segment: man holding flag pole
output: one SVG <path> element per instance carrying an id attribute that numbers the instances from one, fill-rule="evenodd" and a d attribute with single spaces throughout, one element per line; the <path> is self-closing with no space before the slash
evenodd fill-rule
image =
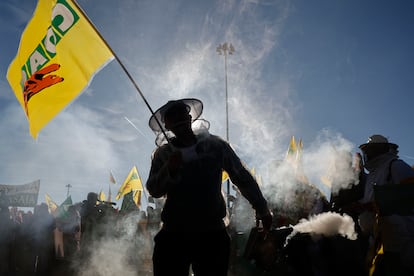
<path id="1" fill-rule="evenodd" d="M 200 100 L 190 98 L 170 101 L 156 111 L 149 121 L 150 126 L 154 132 L 170 135 L 167 143 L 157 148 L 153 156 L 150 173 L 146 185 L 150 195 L 156 198 L 165 197 L 165 204 L 161 216 L 163 226 L 154 239 L 153 267 L 155 276 L 170 275 L 188 275 L 191 266 L 195 275 L 227 275 L 230 250 L 230 241 L 223 219 L 226 215 L 226 205 L 222 193 L 222 171 L 226 171 L 232 181 L 256 211 L 257 220 L 262 222 L 264 231 L 268 231 L 272 223 L 272 215 L 256 181 L 227 142 L 219 137 L 209 134 L 206 128 L 195 133 L 192 128 L 192 123 L 200 117 L 204 106 Z M 164 123 L 161 129 L 158 122 Z"/>
<path id="2" fill-rule="evenodd" d="M 162 218 L 164 226 L 155 239 L 154 259 L 154 275 L 187 275 L 190 263 L 194 271 L 212 273 L 211 275 L 227 275 L 229 252 L 229 239 L 223 221 L 227 209 L 221 192 L 222 169 L 229 173 L 230 178 L 256 210 L 257 218 L 262 221 L 265 231 L 270 229 L 272 222 L 272 215 L 256 182 L 226 141 L 209 134 L 196 136 L 191 129 L 191 122 L 201 116 L 202 104 L 199 100 L 171 102 L 154 112 L 130 74 L 122 63 L 74 0 L 39 0 L 36 9 L 22 36 L 16 57 L 9 66 L 7 78 L 28 120 L 31 136 L 36 140 L 40 131 L 62 110 L 85 90 L 95 73 L 110 61 L 116 59 L 144 101 L 152 115 L 150 123 L 152 129 L 163 136 L 167 144 L 158 148 L 153 160 L 147 187 L 151 195 L 156 198 L 168 195 L 163 211 Z M 96 203 L 97 194 L 91 193 L 87 198 L 92 205 Z M 169 247 L 176 244 L 180 247 L 183 239 L 185 247 L 179 248 Z M 187 186 L 190 182 L 196 184 L 195 188 Z M 166 130 L 173 132 L 173 137 L 167 135 Z M 204 165 L 200 167 L 193 166 L 200 162 Z M 197 112 L 193 112 L 195 106 L 199 108 Z M 180 202 L 180 198 L 188 201 Z M 191 188 L 184 191 L 184 187 Z"/>

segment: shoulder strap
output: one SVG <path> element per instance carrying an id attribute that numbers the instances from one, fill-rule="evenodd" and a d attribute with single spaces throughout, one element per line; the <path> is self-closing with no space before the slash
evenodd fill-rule
<path id="1" fill-rule="evenodd" d="M 387 178 L 386 181 L 387 181 L 386 185 L 387 184 L 391 183 L 392 179 L 392 166 L 393 162 L 397 160 L 398 159 L 393 159 L 389 164 L 389 166 Z"/>

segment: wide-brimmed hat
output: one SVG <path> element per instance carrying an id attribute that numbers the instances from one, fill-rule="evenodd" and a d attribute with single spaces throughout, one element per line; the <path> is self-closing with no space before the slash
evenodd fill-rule
<path id="1" fill-rule="evenodd" d="M 192 116 L 192 122 L 198 119 L 202 113 L 203 109 L 203 104 L 200 100 L 193 98 L 185 98 L 183 99 L 175 100 L 171 100 L 161 107 L 156 111 L 154 113 L 150 118 L 149 123 L 150 128 L 155 132 L 166 131 L 164 122 L 166 113 L 173 108 L 177 108 L 178 107 L 183 106 L 188 109 L 188 113 Z"/>
<path id="2" fill-rule="evenodd" d="M 391 146 L 393 148 L 398 148 L 398 145 L 393 143 L 390 143 L 387 138 L 382 135 L 376 134 L 369 137 L 367 142 L 359 146 L 360 149 L 363 150 L 369 146 L 372 145 L 376 145 L 387 144 Z"/>

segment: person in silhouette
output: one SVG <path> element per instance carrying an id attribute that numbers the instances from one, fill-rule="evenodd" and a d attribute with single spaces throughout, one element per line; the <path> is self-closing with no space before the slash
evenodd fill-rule
<path id="1" fill-rule="evenodd" d="M 224 169 L 229 175 L 231 180 L 256 211 L 257 218 L 261 220 L 265 231 L 270 229 L 272 222 L 272 214 L 262 193 L 255 179 L 244 166 L 228 142 L 217 136 L 211 134 L 205 129 L 196 134 L 192 128 L 192 122 L 198 119 L 202 112 L 204 106 L 200 100 L 191 98 L 169 101 L 154 113 L 149 122 L 151 128 L 155 131 L 173 134 L 168 139 L 168 143 L 162 145 L 157 148 L 153 155 L 149 177 L 145 185 L 153 198 L 166 197 L 165 204 L 161 214 L 162 228 L 154 238 L 153 267 L 155 276 L 170 275 L 188 275 L 190 266 L 195 275 L 227 275 L 230 250 L 230 240 L 223 219 L 226 215 L 226 205 L 222 193 L 222 173 Z"/>

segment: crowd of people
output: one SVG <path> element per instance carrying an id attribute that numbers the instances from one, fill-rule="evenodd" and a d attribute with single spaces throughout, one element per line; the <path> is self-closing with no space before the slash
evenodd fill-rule
<path id="1" fill-rule="evenodd" d="M 150 245 L 153 237 L 150 233 L 155 233 L 159 228 L 160 223 L 159 208 L 155 208 L 155 204 L 148 207 L 146 212 L 137 207 L 129 210 L 120 210 L 111 202 L 99 201 L 96 193 L 90 192 L 84 201 L 68 206 L 66 211 L 56 215 L 51 214 L 46 203 L 42 203 L 36 206 L 33 211 L 22 211 L 17 208 L 4 205 L 0 206 L 0 275 L 8 276 L 51 275 L 105 275 L 100 271 L 85 273 L 92 257 L 103 243 L 109 240 L 124 241 L 124 245 L 119 241 L 119 246 L 128 245 L 129 255 L 126 263 L 135 268 L 138 275 L 152 275 L 151 260 L 151 247 L 146 247 L 147 253 L 143 248 L 143 241 Z M 125 224 L 127 220 L 131 221 L 130 225 Z M 133 233 L 126 234 L 126 231 L 133 231 Z M 104 264 L 110 267 L 110 264 Z"/>
<path id="2" fill-rule="evenodd" d="M 211 275 L 282 275 L 286 276 L 315 275 L 350 275 L 365 276 L 414 275 L 414 211 L 413 196 L 414 170 L 398 157 L 398 146 L 381 135 L 372 135 L 367 142 L 360 145 L 361 154 L 356 154 L 356 162 L 347 162 L 356 176 L 347 188 L 333 192 L 330 201 L 304 177 L 298 177 L 290 184 L 297 188 L 294 199 L 276 202 L 265 198 L 257 182 L 227 142 L 207 132 L 195 133 L 191 125 L 201 114 L 203 106 L 198 99 L 183 99 L 169 102 L 154 113 L 150 120 L 150 127 L 164 139 L 154 153 L 149 176 L 146 185 L 152 203 L 144 211 L 137 207 L 126 210 L 116 210 L 111 202 L 100 201 L 96 193 L 90 192 L 84 201 L 70 206 L 63 215 L 52 216 L 45 203 L 36 206 L 33 212 L 24 212 L 4 204 L 0 206 L 0 275 L 106 275 L 99 271 L 83 274 L 100 245 L 110 239 L 127 238 L 126 263 L 139 275 Z M 296 224 L 317 214 L 332 213 L 350 216 L 357 239 L 350 239 L 340 233 L 324 235 L 307 232 L 291 235 Z M 222 173 L 224 169 L 229 175 L 237 195 L 222 197 Z M 131 229 L 125 221 L 133 222 Z M 342 181 L 333 177 L 331 181 Z"/>

